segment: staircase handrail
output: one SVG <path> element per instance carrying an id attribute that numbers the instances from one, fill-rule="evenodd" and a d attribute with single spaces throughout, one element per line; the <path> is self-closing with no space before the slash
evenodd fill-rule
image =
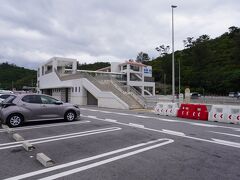
<path id="1" fill-rule="evenodd" d="M 117 85 L 118 87 L 122 89 L 122 91 L 124 91 L 131 95 L 132 95 L 132 97 L 136 100 L 137 100 L 144 108 L 146 104 L 145 102 L 145 98 L 142 96 L 140 92 L 139 92 L 134 88 L 128 85 L 124 85 L 115 79 L 116 78 L 111 78 L 111 81 Z"/>

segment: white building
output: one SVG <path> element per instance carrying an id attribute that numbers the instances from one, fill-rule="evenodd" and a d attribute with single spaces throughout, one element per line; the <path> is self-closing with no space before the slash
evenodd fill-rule
<path id="1" fill-rule="evenodd" d="M 111 66 L 94 71 L 77 70 L 77 60 L 75 59 L 54 57 L 38 68 L 38 90 L 40 93 L 52 95 L 54 97 L 65 102 L 69 102 L 81 105 L 96 105 L 99 107 L 104 107 L 124 109 L 142 108 L 145 107 L 144 95 L 155 95 L 155 84 L 152 75 L 152 68 L 141 63 L 131 62 L 119 63 L 115 62 L 111 63 Z"/>

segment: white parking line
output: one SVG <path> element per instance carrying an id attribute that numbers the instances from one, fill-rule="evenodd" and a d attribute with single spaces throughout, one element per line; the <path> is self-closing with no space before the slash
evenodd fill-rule
<path id="1" fill-rule="evenodd" d="M 100 110 L 89 109 L 85 109 L 83 110 L 87 110 L 95 112 L 96 112 Z M 81 109 L 83 109 L 82 107 Z"/>
<path id="2" fill-rule="evenodd" d="M 45 169 L 39 170 L 13 177 L 5 179 L 6 180 L 18 180 L 31 177 L 49 172 L 50 172 L 75 165 L 87 162 L 105 157 L 119 153 L 130 150 L 153 144 L 155 144 L 155 145 L 136 150 L 125 154 L 114 157 L 106 160 L 97 162 L 97 164 L 95 163 L 91 164 L 87 166 L 82 166 L 86 168 L 83 169 L 88 169 L 94 167 L 111 162 L 122 158 L 137 154 L 151 149 L 159 147 L 164 145 L 169 144 L 174 142 L 174 140 L 170 139 L 158 139 L 156 140 L 150 141 L 145 143 L 135 144 L 137 145 L 130 146 L 105 153 L 90 157 L 87 158 L 74 161 L 64 164 L 59 165 Z M 59 175 L 60 174 L 56 175 L 59 176 Z M 160 142 L 163 141 L 165 142 Z M 79 168 L 78 171 L 79 173 Z"/>
<path id="3" fill-rule="evenodd" d="M 228 146 L 232 146 L 238 148 L 240 148 L 240 143 L 236 143 L 236 142 L 229 141 L 218 139 L 212 138 L 213 141 L 214 139 L 214 141 L 219 143 L 220 144 L 227 145 Z"/>
<path id="4" fill-rule="evenodd" d="M 147 118 L 154 119 L 162 121 L 171 122 L 184 123 L 198 126 L 207 127 L 213 127 L 213 128 L 215 127 L 220 128 L 231 129 L 236 131 L 240 131 L 240 128 L 231 127 L 218 125 L 213 125 L 201 123 L 189 122 L 181 120 L 177 120 L 171 119 L 161 118 L 149 116 L 145 116 L 134 114 L 122 113 L 110 111 L 108 111 L 110 113 L 114 114 L 123 115 L 127 115 L 137 117 L 143 118 Z M 84 108 L 80 108 L 84 110 L 90 110 L 85 108 Z M 100 110 L 97 111 L 102 112 L 104 111 L 102 111 Z M 103 112 L 106 113 L 107 111 L 106 111 Z"/>
<path id="5" fill-rule="evenodd" d="M 159 118 L 152 117 L 152 119 L 160 120 L 160 121 L 173 122 L 179 122 L 181 121 L 171 119 L 167 119 Z"/>
<path id="6" fill-rule="evenodd" d="M 42 138 L 31 139 L 25 140 L 24 141 L 26 141 L 33 142 L 42 140 L 53 139 L 63 137 L 71 136 L 76 135 L 89 133 L 94 132 L 106 130 L 109 130 L 119 128 L 117 127 L 112 127 L 108 128 L 98 129 L 86 131 L 74 133 L 62 134 L 63 135 L 50 136 Z M 13 142 L 0 144 L 0 147 L 3 146 L 9 145 L 18 144 L 22 142 L 23 142 L 23 141 L 19 141 L 17 142 Z"/>
<path id="7" fill-rule="evenodd" d="M 104 160 L 97 162 L 84 166 L 67 171 L 60 173 L 44 178 L 40 179 L 41 180 L 51 180 L 67 176 L 73 174 L 89 169 L 102 165 L 112 162 L 128 157 L 144 152 L 149 150 L 154 149 L 159 147 L 173 142 L 173 140 L 169 140 L 169 141 L 161 143 L 147 147 L 137 150 L 130 152 L 114 157 Z"/>
<path id="8" fill-rule="evenodd" d="M 105 119 L 106 121 L 113 122 L 117 122 L 117 120 L 111 119 Z"/>
<path id="9" fill-rule="evenodd" d="M 114 112 L 114 114 L 123 115 L 125 116 L 130 114 L 125 113 L 122 113 Z"/>
<path id="10" fill-rule="evenodd" d="M 83 124 L 91 122 L 89 121 L 78 121 L 74 122 L 66 122 L 62 123 L 50 124 L 30 126 L 15 128 L 8 128 L 14 131 L 28 130 L 31 129 L 46 128 L 52 127 L 63 126 L 68 125 Z M 5 130 L 0 130 L 0 132 L 5 132 Z"/>
<path id="11" fill-rule="evenodd" d="M 168 133 L 169 134 L 176 135 L 185 136 L 185 134 L 181 132 L 175 131 L 164 129 L 162 129 L 162 131 Z"/>
<path id="12" fill-rule="evenodd" d="M 218 127 L 215 125 L 207 124 L 197 123 L 190 123 L 193 125 L 205 127 Z"/>
<path id="13" fill-rule="evenodd" d="M 136 127 L 138 128 L 151 131 L 156 132 L 172 135 L 185 138 L 191 139 L 199 141 L 207 142 L 211 143 L 216 144 L 224 145 L 232 147 L 240 148 L 240 146 L 233 145 L 229 143 L 219 143 L 221 142 L 205 139 L 200 138 L 184 135 L 186 134 L 182 135 L 184 134 L 175 134 L 171 132 L 160 130 L 144 127 Z M 133 127 L 131 125 L 124 123 L 122 123 L 118 121 L 119 122 L 111 122 L 114 123 L 119 124 L 121 125 Z M 106 121 L 105 122 L 107 121 L 104 119 L 99 118 L 95 117 L 94 119 L 102 121 Z"/>
<path id="14" fill-rule="evenodd" d="M 227 133 L 218 132 L 214 131 L 208 131 L 210 132 L 218 134 L 226 135 L 236 137 L 240 137 L 240 135 L 233 134 Z"/>
<path id="15" fill-rule="evenodd" d="M 32 143 L 30 144 L 38 144 L 50 142 L 62 140 L 73 138 L 86 136 L 91 135 L 103 133 L 108 132 L 117 131 L 122 129 L 123 128 L 115 127 L 111 127 L 113 128 L 108 128 L 95 130 L 82 132 L 77 133 L 67 134 L 56 136 L 52 136 L 44 138 L 33 139 L 27 140 L 25 140 Z M 22 146 L 22 142 L 24 141 L 20 141 L 18 142 L 14 142 L 10 143 L 0 144 L 0 150 L 5 149 L 13 148 L 14 147 L 18 147 Z"/>
<path id="16" fill-rule="evenodd" d="M 85 117 L 91 118 L 93 119 L 96 118 L 96 116 L 85 116 Z M 84 117 L 84 116 L 83 116 Z"/>
<path id="17" fill-rule="evenodd" d="M 129 123 L 130 127 L 131 126 L 137 127 L 144 128 L 144 125 L 132 123 Z"/>

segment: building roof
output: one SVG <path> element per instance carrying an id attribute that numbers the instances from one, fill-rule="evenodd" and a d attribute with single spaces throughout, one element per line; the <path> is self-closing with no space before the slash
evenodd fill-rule
<path id="1" fill-rule="evenodd" d="M 128 64 L 138 66 L 148 66 L 146 65 L 141 63 L 135 62 L 126 61 L 125 63 L 119 64 L 120 66 Z"/>

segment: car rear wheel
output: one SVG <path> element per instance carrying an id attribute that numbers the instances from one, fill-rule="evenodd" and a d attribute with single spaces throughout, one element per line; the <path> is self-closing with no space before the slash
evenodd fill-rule
<path id="1" fill-rule="evenodd" d="M 64 119 L 67 121 L 74 121 L 76 118 L 76 113 L 73 111 L 70 111 L 66 112 Z"/>
<path id="2" fill-rule="evenodd" d="M 9 116 L 8 119 L 7 124 L 11 127 L 16 127 L 20 126 L 23 122 L 23 116 L 19 114 L 13 114 Z"/>

